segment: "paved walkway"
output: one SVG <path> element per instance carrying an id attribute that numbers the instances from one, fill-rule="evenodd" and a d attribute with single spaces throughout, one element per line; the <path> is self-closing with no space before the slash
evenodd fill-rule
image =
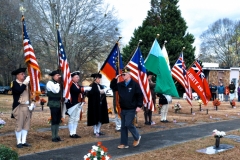
<path id="1" fill-rule="evenodd" d="M 102 141 L 103 145 L 108 148 L 109 152 L 113 159 L 118 159 L 116 158 L 127 156 L 144 152 L 157 149 L 192 140 L 202 137 L 209 136 L 211 135 L 213 130 L 216 129 L 222 131 L 229 132 L 227 131 L 235 130 L 240 128 L 240 119 L 236 119 L 234 120 L 211 123 L 202 124 L 195 126 L 178 128 L 174 129 L 160 131 L 151 133 L 143 134 L 141 140 L 140 145 L 136 147 L 132 147 L 132 145 L 127 149 L 117 149 L 117 145 L 119 144 L 119 139 L 117 139 Z M 96 143 L 89 143 L 80 145 L 43 152 L 22 156 L 21 155 L 20 160 L 82 160 L 84 155 L 86 155 L 92 147 L 92 145 L 96 145 Z M 134 138 L 130 137 L 129 140 L 129 144 L 132 144 Z"/>

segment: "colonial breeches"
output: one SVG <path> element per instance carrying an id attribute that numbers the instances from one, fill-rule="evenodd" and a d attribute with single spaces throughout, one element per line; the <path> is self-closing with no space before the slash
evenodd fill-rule
<path id="1" fill-rule="evenodd" d="M 59 125 L 61 120 L 61 108 L 59 107 L 60 108 L 50 107 L 51 115 L 51 124 L 54 125 Z"/>
<path id="2" fill-rule="evenodd" d="M 16 120 L 16 124 L 15 131 L 18 132 L 22 130 L 26 130 L 28 131 L 30 127 L 30 123 L 32 114 L 33 113 L 29 111 L 28 106 L 29 105 L 24 104 L 20 104 L 16 109 L 15 107 L 16 112 L 13 114 L 15 114 L 14 116 L 17 121 Z"/>

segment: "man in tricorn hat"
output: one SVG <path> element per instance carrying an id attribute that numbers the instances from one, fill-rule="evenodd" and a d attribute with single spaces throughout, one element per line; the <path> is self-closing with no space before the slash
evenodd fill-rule
<path id="1" fill-rule="evenodd" d="M 52 80 L 48 81 L 46 85 L 48 99 L 48 103 L 47 105 L 49 106 L 51 114 L 51 126 L 52 138 L 52 142 L 57 142 L 61 141 L 60 137 L 58 136 L 59 126 L 59 125 L 61 121 L 61 85 L 60 87 L 61 76 L 59 70 L 54 70 L 56 71 L 53 71 L 48 75 L 52 76 Z"/>
<path id="2" fill-rule="evenodd" d="M 71 99 L 70 101 L 66 103 L 67 109 L 67 113 L 69 116 L 68 126 L 70 134 L 70 138 L 81 138 L 76 132 L 81 113 L 82 113 L 82 107 L 85 102 L 84 99 L 84 92 L 88 90 L 90 90 L 91 87 L 84 87 L 79 85 L 78 83 L 80 78 L 79 77 L 80 71 L 76 71 L 71 73 L 72 83 L 71 87 L 70 88 Z"/>
<path id="3" fill-rule="evenodd" d="M 16 76 L 16 80 L 14 80 L 11 84 L 12 91 L 13 97 L 13 103 L 12 107 L 13 111 L 12 114 L 12 118 L 14 118 L 18 121 L 16 121 L 16 126 L 15 131 L 17 142 L 17 148 L 29 147 L 30 146 L 27 142 L 26 144 L 26 139 L 30 126 L 30 122 L 32 113 L 29 108 L 30 106 L 30 102 L 28 89 L 28 85 L 30 81 L 30 77 L 29 76 L 25 78 L 25 72 L 26 68 L 20 68 L 18 69 L 13 71 L 11 74 Z"/>
<path id="4" fill-rule="evenodd" d="M 92 89 L 88 92 L 88 105 L 87 124 L 89 126 L 93 126 L 95 136 L 100 136 L 105 134 L 102 132 L 101 131 L 101 125 L 105 123 L 109 123 L 108 110 L 106 97 L 104 89 L 102 85 L 100 85 L 102 75 L 98 73 L 96 73 L 91 75 L 94 79 L 93 83 L 91 85 Z"/>
<path id="5" fill-rule="evenodd" d="M 128 143 L 128 131 L 130 131 L 134 139 L 133 146 L 135 147 L 139 145 L 141 137 L 138 131 L 134 125 L 132 123 L 135 117 L 136 112 L 140 111 L 143 104 L 143 95 L 140 87 L 139 84 L 131 79 L 130 70 L 129 68 L 124 68 L 121 75 L 118 75 L 111 81 L 110 86 L 113 90 L 118 91 L 119 95 L 119 100 L 121 111 L 121 136 L 120 145 L 117 147 L 120 149 L 129 148 Z M 123 82 L 117 83 L 118 76 L 122 76 L 124 80 Z"/>

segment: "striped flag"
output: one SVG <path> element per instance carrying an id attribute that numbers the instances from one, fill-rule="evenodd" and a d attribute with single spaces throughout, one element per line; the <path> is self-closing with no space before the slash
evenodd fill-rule
<path id="1" fill-rule="evenodd" d="M 135 52 L 129 63 L 128 63 L 126 67 L 130 68 L 131 72 L 131 76 L 134 81 L 138 82 L 142 91 L 144 99 L 144 103 L 143 101 L 144 106 L 151 110 L 152 111 L 154 111 L 154 105 L 152 99 L 151 91 L 150 90 L 149 83 L 147 78 L 146 69 L 144 65 L 144 60 L 142 56 L 142 54 L 139 47 L 138 47 Z"/>
<path id="2" fill-rule="evenodd" d="M 183 57 L 183 53 L 181 53 L 178 59 L 173 67 L 171 71 L 173 77 L 184 87 L 186 94 L 186 99 L 188 103 L 192 106 L 192 101 L 191 103 L 192 95 L 192 91 L 190 86 L 189 77 L 188 79 L 185 63 Z"/>
<path id="3" fill-rule="evenodd" d="M 63 86 L 63 98 L 65 98 L 65 103 L 66 101 L 71 99 L 70 90 L 71 85 L 72 83 L 70 71 L 68 61 L 67 63 L 67 58 L 64 50 L 64 46 L 63 46 L 59 31 L 57 29 L 58 43 L 59 60 L 59 62 L 60 68 L 62 72 Z"/>
<path id="4" fill-rule="evenodd" d="M 26 25 L 24 19 L 25 18 L 22 18 L 23 30 L 23 40 L 24 52 L 25 62 L 27 65 L 28 73 L 30 77 L 30 87 L 33 100 L 37 101 L 39 100 L 39 96 L 41 93 L 40 85 L 39 82 L 41 75 L 40 69 L 35 56 L 34 50 L 32 46 L 26 30 Z"/>

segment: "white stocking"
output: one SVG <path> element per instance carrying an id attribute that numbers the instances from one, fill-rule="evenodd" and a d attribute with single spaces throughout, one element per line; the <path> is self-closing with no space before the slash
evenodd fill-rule
<path id="1" fill-rule="evenodd" d="M 97 133 L 99 133 L 100 132 L 101 124 L 102 123 L 98 122 L 97 129 Z"/>
<path id="2" fill-rule="evenodd" d="M 23 143 L 21 142 L 21 138 L 22 132 L 21 131 L 17 132 L 15 131 L 17 142 L 17 144 Z"/>
<path id="3" fill-rule="evenodd" d="M 23 130 L 21 131 L 22 133 L 22 144 L 26 143 L 26 139 L 28 131 L 27 130 Z"/>
<path id="4" fill-rule="evenodd" d="M 70 134 L 71 135 L 75 134 L 73 132 L 73 124 L 71 123 L 69 123 L 68 126 Z"/>
<path id="5" fill-rule="evenodd" d="M 164 117 L 166 121 L 167 119 L 168 108 L 168 104 L 167 103 L 165 110 L 165 114 Z"/>
<path id="6" fill-rule="evenodd" d="M 164 119 L 164 113 L 162 108 L 161 110 L 161 121 L 165 120 Z"/>
<path id="7" fill-rule="evenodd" d="M 78 124 L 73 124 L 73 134 L 76 134 L 76 132 Z"/>
<path id="8" fill-rule="evenodd" d="M 97 130 L 97 125 L 95 125 L 93 126 L 94 130 L 94 134 L 98 133 Z"/>

